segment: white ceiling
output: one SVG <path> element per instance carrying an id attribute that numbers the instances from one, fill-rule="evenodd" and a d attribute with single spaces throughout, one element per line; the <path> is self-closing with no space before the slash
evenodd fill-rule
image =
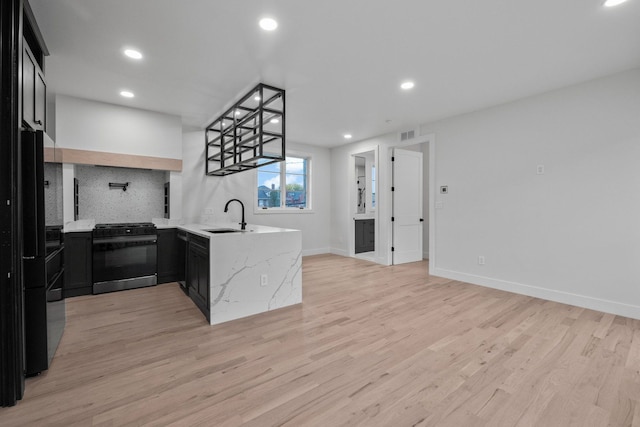
<path id="1" fill-rule="evenodd" d="M 261 81 L 287 90 L 287 140 L 325 146 L 344 144 L 343 133 L 352 133 L 354 141 L 415 126 L 422 123 L 494 105 L 631 68 L 640 67 L 640 0 L 632 0 L 615 8 L 602 8 L 602 0 L 325 0 L 315 1 L 293 0 L 29 0 L 52 56 L 46 59 L 46 74 L 50 89 L 57 93 L 180 115 L 185 126 L 203 128 L 249 88 Z M 272 15 L 280 24 L 274 33 L 263 32 L 257 25 L 260 16 Z M 122 56 L 122 50 L 130 45 L 144 52 L 144 60 L 136 62 Z M 415 89 L 405 92 L 398 88 L 405 79 L 415 80 Z M 126 87 L 137 95 L 132 99 L 123 99 L 118 93 Z"/>

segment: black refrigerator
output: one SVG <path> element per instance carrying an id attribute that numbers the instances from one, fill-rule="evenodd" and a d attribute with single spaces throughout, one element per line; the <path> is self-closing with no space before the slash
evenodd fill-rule
<path id="1" fill-rule="evenodd" d="M 48 368 L 62 335 L 65 321 L 64 302 L 58 289 L 62 283 L 63 267 L 63 245 L 60 234 L 45 229 L 44 172 L 44 133 L 40 131 L 23 131 L 21 136 L 23 217 L 23 270 L 25 349 L 25 375 L 30 376 L 35 375 Z M 58 241 L 53 243 L 47 241 L 47 236 L 57 236 Z"/>

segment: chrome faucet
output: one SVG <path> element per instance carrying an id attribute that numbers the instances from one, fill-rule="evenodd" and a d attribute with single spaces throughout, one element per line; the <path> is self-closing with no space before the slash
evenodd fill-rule
<path id="1" fill-rule="evenodd" d="M 239 203 L 240 203 L 242 210 L 242 216 L 241 223 L 239 223 L 241 226 L 241 230 L 245 230 L 247 225 L 245 221 L 244 205 L 240 200 L 236 199 L 230 199 L 226 204 L 224 210 L 225 213 L 228 212 L 228 207 L 231 202 L 235 201 Z"/>

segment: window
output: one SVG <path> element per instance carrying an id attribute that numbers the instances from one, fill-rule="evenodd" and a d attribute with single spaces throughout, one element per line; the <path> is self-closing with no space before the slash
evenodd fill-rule
<path id="1" fill-rule="evenodd" d="M 258 209 L 310 209 L 309 194 L 309 175 L 310 158 L 287 156 L 285 161 L 263 166 L 258 168 L 257 177 L 257 205 Z M 282 191 L 282 183 L 284 183 L 284 191 Z"/>

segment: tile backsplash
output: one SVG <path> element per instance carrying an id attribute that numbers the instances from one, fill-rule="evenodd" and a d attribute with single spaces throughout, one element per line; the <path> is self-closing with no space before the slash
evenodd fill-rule
<path id="1" fill-rule="evenodd" d="M 45 185 L 44 189 L 45 209 L 45 225 L 63 225 L 63 198 L 62 194 L 63 190 L 62 179 L 62 165 L 58 163 L 44 163 L 44 175 Z"/>
<path id="2" fill-rule="evenodd" d="M 96 223 L 143 222 L 148 222 L 155 217 L 164 217 L 164 184 L 166 180 L 165 171 L 160 171 L 110 167 L 77 165 L 75 174 L 79 185 L 79 219 L 95 219 Z M 129 182 L 126 192 L 119 188 L 110 188 L 108 183 L 125 183 Z"/>

